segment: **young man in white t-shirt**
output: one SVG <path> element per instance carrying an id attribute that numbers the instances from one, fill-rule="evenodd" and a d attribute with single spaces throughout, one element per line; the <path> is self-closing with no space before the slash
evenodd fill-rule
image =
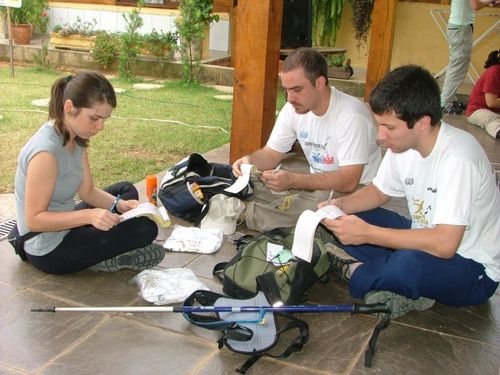
<path id="1" fill-rule="evenodd" d="M 387 302 L 396 318 L 412 310 L 423 310 L 432 306 L 435 300 L 447 305 L 458 306 L 482 304 L 496 291 L 500 278 L 500 195 L 495 180 L 495 173 L 484 151 L 474 137 L 466 132 L 441 121 L 441 116 L 438 85 L 429 72 L 417 66 L 404 66 L 393 71 L 376 86 L 370 97 L 370 104 L 378 126 L 378 139 L 388 148 L 373 183 L 350 195 L 330 201 L 348 214 L 335 220 L 323 220 L 325 224 L 341 242 L 340 247 L 344 250 L 336 249 L 331 259 L 335 271 L 349 282 L 350 293 L 355 298 L 364 298 L 366 303 Z M 389 201 L 390 197 L 406 197 L 410 219 L 379 207 Z"/>
<path id="2" fill-rule="evenodd" d="M 246 223 L 248 228 L 261 231 L 278 228 L 295 226 L 298 217 L 306 209 L 316 209 L 318 203 L 327 198 L 330 192 L 347 193 L 354 191 L 360 184 L 367 184 L 371 182 L 381 161 L 381 152 L 376 142 L 376 131 L 372 117 L 366 105 L 356 98 L 336 90 L 328 84 L 326 59 L 316 51 L 310 48 L 299 48 L 292 52 L 283 63 L 281 74 L 282 85 L 287 93 L 287 102 L 281 110 L 266 146 L 236 161 L 233 165 L 233 172 L 239 177 L 241 163 L 254 164 L 262 173 L 258 178 L 253 178 L 254 192 L 252 200 L 247 204 Z M 294 172 L 279 167 L 294 145 L 295 141 L 299 142 L 310 167 L 308 174 Z"/>

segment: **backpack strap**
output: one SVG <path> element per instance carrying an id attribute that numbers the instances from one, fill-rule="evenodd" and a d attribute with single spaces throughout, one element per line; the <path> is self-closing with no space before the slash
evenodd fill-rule
<path id="1" fill-rule="evenodd" d="M 221 319 L 219 314 L 215 313 L 215 315 L 197 314 L 193 312 L 184 312 L 183 315 L 190 323 L 203 328 L 220 331 L 224 334 L 222 336 L 218 341 L 219 350 L 222 346 L 225 339 L 240 341 L 248 341 L 252 339 L 253 335 L 253 331 L 249 328 L 234 321 Z M 203 306 L 214 306 L 214 304 L 219 298 L 224 297 L 223 295 L 213 292 L 205 290 L 197 290 L 190 295 L 184 302 L 183 306 L 193 306 L 196 301 Z"/>
<path id="2" fill-rule="evenodd" d="M 224 280 L 224 270 L 228 262 L 220 262 L 215 265 L 212 272 L 213 276 L 214 276 L 222 283 Z"/>
<path id="3" fill-rule="evenodd" d="M 289 301 L 282 301 L 280 291 L 273 272 L 267 272 L 267 273 L 260 275 L 256 277 L 257 286 L 257 290 L 261 291 L 265 294 L 269 301 L 271 305 L 273 305 L 278 302 L 286 303 Z"/>
<path id="4" fill-rule="evenodd" d="M 8 241 L 14 249 L 16 254 L 20 257 L 22 261 L 28 261 L 26 253 L 24 249 L 24 243 L 30 239 L 41 233 L 39 232 L 28 232 L 23 235 L 20 235 L 18 230 L 17 223 L 13 226 L 7 237 Z"/>
<path id="5" fill-rule="evenodd" d="M 298 329 L 299 333 L 282 353 L 278 354 L 261 353 L 252 355 L 240 368 L 236 369 L 236 373 L 245 374 L 251 366 L 264 356 L 267 356 L 273 358 L 287 358 L 293 353 L 301 351 L 303 347 L 309 340 L 309 328 L 306 322 L 288 314 L 275 314 L 275 315 L 289 319 L 290 320 L 277 331 L 277 336 L 291 329 Z"/>

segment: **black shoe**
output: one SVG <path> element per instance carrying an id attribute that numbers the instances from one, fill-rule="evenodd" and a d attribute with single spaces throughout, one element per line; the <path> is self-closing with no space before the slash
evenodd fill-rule
<path id="1" fill-rule="evenodd" d="M 141 271 L 152 268 L 161 263 L 165 255 L 165 248 L 159 244 L 153 243 L 142 248 L 138 248 L 109 259 L 100 262 L 93 266 L 94 269 L 104 272 L 114 272 L 125 268 L 137 271 Z"/>
<path id="2" fill-rule="evenodd" d="M 446 114 L 461 114 L 464 110 L 464 108 L 462 108 L 462 104 L 456 101 L 451 104 L 447 105 L 446 107 L 442 107 L 442 112 Z"/>
<path id="3" fill-rule="evenodd" d="M 359 261 L 348 254 L 343 250 L 335 245 L 330 243 L 326 243 L 325 247 L 328 253 L 330 265 L 333 272 L 338 278 L 347 282 L 350 280 L 350 265 L 354 263 L 359 263 Z"/>
<path id="4" fill-rule="evenodd" d="M 463 103 L 459 101 L 454 101 L 453 104 L 454 106 L 459 108 L 463 110 L 466 110 L 467 104 L 468 103 Z"/>

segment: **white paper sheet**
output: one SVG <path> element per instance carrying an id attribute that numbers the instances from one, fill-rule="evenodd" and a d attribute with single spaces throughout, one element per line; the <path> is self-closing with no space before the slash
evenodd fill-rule
<path id="1" fill-rule="evenodd" d="M 228 187 L 229 188 L 224 189 L 224 191 L 235 194 L 239 193 L 241 191 L 248 185 L 252 171 L 256 171 L 256 169 L 252 164 L 248 164 L 244 163 L 240 165 L 241 174 L 235 182 L 235 183 Z"/>
<path id="2" fill-rule="evenodd" d="M 292 249 L 293 255 L 306 261 L 311 263 L 312 256 L 315 232 L 320 221 L 325 218 L 333 219 L 346 214 L 340 209 L 332 204 L 321 208 L 316 211 L 307 210 L 302 213 L 297 221 Z"/>
<path id="3" fill-rule="evenodd" d="M 300 216 L 297 222 L 294 237 L 292 249 L 293 255 L 306 261 L 310 262 L 312 258 L 312 253 L 314 236 L 317 226 L 323 217 L 310 210 L 305 210 Z"/>
<path id="4" fill-rule="evenodd" d="M 341 209 L 334 205 L 327 205 L 317 210 L 316 213 L 324 218 L 332 219 L 336 219 L 337 217 L 345 215 L 345 214 Z"/>

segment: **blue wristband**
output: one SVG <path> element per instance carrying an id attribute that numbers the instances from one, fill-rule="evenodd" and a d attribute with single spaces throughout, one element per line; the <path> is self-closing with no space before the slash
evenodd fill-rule
<path id="1" fill-rule="evenodd" d="M 117 212 L 116 210 L 118 202 L 120 199 L 120 194 L 118 194 L 115 199 L 112 205 L 109 210 L 111 212 Z"/>

